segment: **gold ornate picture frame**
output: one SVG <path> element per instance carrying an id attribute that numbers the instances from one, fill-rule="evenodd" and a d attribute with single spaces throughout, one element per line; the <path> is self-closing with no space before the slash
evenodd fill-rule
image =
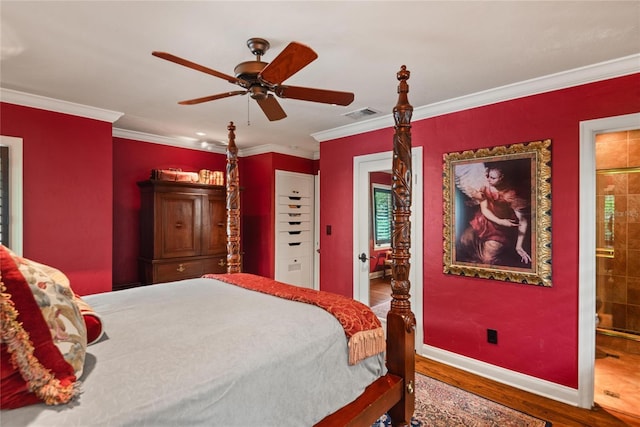
<path id="1" fill-rule="evenodd" d="M 543 140 L 447 154 L 443 155 L 444 237 L 443 273 L 551 287 L 551 139 Z"/>

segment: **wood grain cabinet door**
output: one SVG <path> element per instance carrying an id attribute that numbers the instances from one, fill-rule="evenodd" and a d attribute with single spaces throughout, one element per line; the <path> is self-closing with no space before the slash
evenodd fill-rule
<path id="1" fill-rule="evenodd" d="M 202 234 L 203 242 L 202 255 L 217 255 L 226 254 L 226 217 L 225 194 L 221 192 L 207 195 L 203 201 L 204 205 L 203 212 L 203 230 Z"/>
<path id="2" fill-rule="evenodd" d="M 160 237 L 160 258 L 169 258 L 184 257 L 200 255 L 201 251 L 202 216 L 202 195 L 176 192 L 171 193 L 156 193 L 159 198 L 157 206 L 162 212 L 159 216 L 162 220 L 155 224 L 161 229 L 156 231 Z"/>

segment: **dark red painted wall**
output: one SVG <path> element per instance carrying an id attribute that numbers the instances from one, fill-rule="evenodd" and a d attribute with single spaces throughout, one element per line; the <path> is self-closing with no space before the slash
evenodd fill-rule
<path id="1" fill-rule="evenodd" d="M 226 155 L 113 137 L 111 123 L 0 102 L 0 132 L 4 135 L 23 138 L 24 176 L 23 198 L 24 224 L 24 256 L 60 269 L 70 278 L 74 290 L 82 295 L 108 291 L 138 282 L 139 222 L 140 197 L 137 182 L 149 178 L 152 168 L 179 168 L 186 171 L 205 169 L 225 171 Z M 273 204 L 275 168 L 310 174 L 317 170 L 318 161 L 272 153 L 265 155 L 250 157 L 249 165 L 258 169 L 243 167 L 244 158 L 239 159 L 240 179 L 247 192 L 243 192 L 242 206 L 250 216 L 246 222 L 251 228 L 241 230 L 243 239 L 249 238 L 249 244 L 258 246 L 260 250 L 245 255 L 245 262 L 259 273 L 273 277 Z M 254 212 L 260 213 L 262 222 L 254 225 L 252 216 Z M 256 175 L 262 162 L 264 166 L 262 173 Z"/>
<path id="2" fill-rule="evenodd" d="M 113 138 L 113 231 L 114 235 L 113 248 L 113 282 L 115 288 L 139 282 L 138 267 L 137 259 L 139 255 L 139 225 L 140 195 L 137 182 L 148 179 L 152 169 L 166 169 L 173 168 L 194 172 L 203 169 L 218 171 L 226 171 L 226 155 L 222 154 L 163 145 L 120 138 Z"/>
<path id="3" fill-rule="evenodd" d="M 0 102 L 0 134 L 23 138 L 23 256 L 57 268 L 68 276 L 75 291 L 82 294 L 110 291 L 112 286 L 112 171 L 112 123 L 105 122 Z"/>
<path id="4" fill-rule="evenodd" d="M 578 329 L 578 294 L 579 121 L 640 112 L 640 74 L 628 76 L 472 109 L 414 122 L 412 128 L 413 146 L 424 146 L 422 187 L 424 194 L 423 238 L 413 244 L 423 246 L 423 300 L 424 342 L 431 346 L 577 389 Z M 537 140 L 552 138 L 552 241 L 553 287 L 547 288 L 442 274 L 442 225 L 443 221 L 442 172 L 443 153 Z M 333 228 L 332 236 L 321 235 L 321 255 L 321 271 L 321 289 L 352 296 L 352 267 L 352 244 L 353 156 L 392 150 L 393 128 L 320 143 L 321 210 L 320 229 L 330 224 Z M 499 330 L 499 345 L 489 345 L 486 341 L 486 328 Z M 396 102 L 395 94 L 390 94 L 390 110 Z"/>

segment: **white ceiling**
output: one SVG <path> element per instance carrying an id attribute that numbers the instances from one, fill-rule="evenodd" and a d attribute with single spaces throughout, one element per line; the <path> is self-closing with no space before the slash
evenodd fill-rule
<path id="1" fill-rule="evenodd" d="M 7 89 L 124 113 L 113 125 L 117 129 L 154 135 L 202 150 L 196 131 L 206 132 L 205 141 L 226 140 L 228 121 L 235 121 L 238 147 L 242 150 L 263 146 L 280 146 L 302 152 L 318 151 L 318 141 L 311 135 L 355 123 L 343 114 L 367 107 L 388 116 L 396 102 L 396 73 L 404 63 L 411 72 L 409 100 L 417 107 L 640 53 L 640 1 L 291 1 L 80 1 L 0 1 L 1 35 L 0 87 Z M 232 76 L 235 65 L 254 58 L 245 43 L 251 37 L 265 37 L 272 46 L 262 59 L 269 63 L 291 40 L 313 47 L 319 58 L 284 83 L 292 85 L 353 92 L 356 100 L 346 108 L 289 99 L 279 100 L 289 117 L 270 123 L 249 96 L 237 96 L 191 106 L 178 106 L 177 101 L 241 89 L 230 82 L 151 56 L 152 50 L 165 51 Z"/>

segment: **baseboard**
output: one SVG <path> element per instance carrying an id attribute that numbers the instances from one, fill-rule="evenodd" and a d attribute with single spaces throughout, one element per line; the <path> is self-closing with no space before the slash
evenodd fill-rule
<path id="1" fill-rule="evenodd" d="M 139 282 L 133 282 L 135 283 L 116 284 L 112 285 L 112 290 L 115 291 L 127 289 L 136 287 L 143 286 L 143 284 Z"/>
<path id="2" fill-rule="evenodd" d="M 574 406 L 580 407 L 579 402 L 578 390 L 503 368 L 431 346 L 423 345 L 420 355 L 445 364 L 503 384 L 508 385 L 538 395 Z"/>
<path id="3" fill-rule="evenodd" d="M 374 271 L 369 273 L 369 278 L 370 280 L 373 279 L 386 277 L 391 275 L 391 269 L 387 269 L 384 271 Z"/>

